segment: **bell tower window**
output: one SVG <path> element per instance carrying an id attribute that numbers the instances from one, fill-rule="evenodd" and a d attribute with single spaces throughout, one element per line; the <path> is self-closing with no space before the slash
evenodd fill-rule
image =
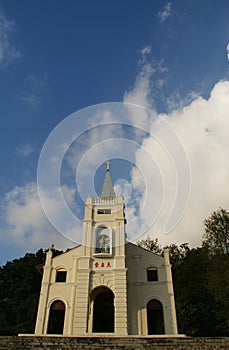
<path id="1" fill-rule="evenodd" d="M 111 230 L 110 228 L 103 226 L 99 226 L 101 227 L 97 227 L 95 231 L 95 254 L 106 255 L 111 255 L 112 251 L 111 242 L 112 244 Z"/>
<path id="2" fill-rule="evenodd" d="M 97 212 L 97 214 L 111 214 L 111 209 L 98 209 Z"/>

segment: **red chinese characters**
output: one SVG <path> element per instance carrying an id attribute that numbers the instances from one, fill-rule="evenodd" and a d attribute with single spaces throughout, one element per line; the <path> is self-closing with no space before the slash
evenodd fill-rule
<path id="1" fill-rule="evenodd" d="M 111 263 L 110 261 L 104 262 L 105 261 L 100 262 L 96 261 L 94 264 L 94 267 L 97 268 L 111 268 Z"/>

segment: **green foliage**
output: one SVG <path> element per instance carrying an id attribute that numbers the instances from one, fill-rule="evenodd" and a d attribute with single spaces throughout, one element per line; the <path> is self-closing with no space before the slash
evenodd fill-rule
<path id="1" fill-rule="evenodd" d="M 215 315 L 217 323 L 216 327 L 217 333 L 220 333 L 222 335 L 229 335 L 229 260 L 227 255 L 218 253 L 213 255 L 209 253 L 209 267 L 210 265 L 208 276 L 208 286 L 214 299 L 215 305 L 214 307 L 215 311 Z"/>
<path id="2" fill-rule="evenodd" d="M 187 255 L 177 272 L 174 279 L 174 285 L 179 332 L 194 336 L 228 336 L 229 334 L 229 275 L 229 262 L 226 256 L 218 253 L 214 255 L 210 254 L 208 249 L 204 246 L 202 248 L 192 249 Z"/>
<path id="3" fill-rule="evenodd" d="M 19 333 L 33 333 L 36 319 L 36 313 L 40 291 L 41 277 L 42 277 L 40 273 L 35 267 L 39 264 L 44 263 L 45 257 L 45 252 L 41 249 L 35 254 L 28 253 L 22 258 L 13 260 L 12 262 L 7 262 L 5 266 L 1 267 L 0 268 L 0 335 L 15 335 Z"/>
<path id="4" fill-rule="evenodd" d="M 188 243 L 184 243 L 179 246 L 175 244 L 171 244 L 167 246 L 164 247 L 164 249 L 169 249 L 170 257 L 170 262 L 172 266 L 172 274 L 174 279 L 175 274 L 179 267 L 181 263 L 182 263 L 190 249 L 188 245 Z"/>
<path id="5" fill-rule="evenodd" d="M 139 241 L 137 243 L 138 246 L 140 246 L 145 249 L 152 251 L 154 253 L 162 255 L 162 250 L 160 246 L 159 245 L 157 237 L 155 240 L 154 240 L 147 236 L 147 238 Z"/>
<path id="6" fill-rule="evenodd" d="M 161 248 L 158 242 L 158 239 L 151 239 L 148 235 L 147 238 L 139 241 L 136 243 L 143 248 L 151 251 L 156 254 L 163 255 L 163 249 L 169 249 L 170 257 L 170 262 L 172 266 L 172 270 L 173 274 L 174 275 L 177 269 L 185 257 L 187 253 L 190 249 L 188 245 L 188 243 L 184 243 L 179 246 L 175 244 L 171 244 Z"/>
<path id="7" fill-rule="evenodd" d="M 205 220 L 205 231 L 202 247 L 190 249 L 187 243 L 184 243 L 179 246 L 172 244 L 166 247 L 170 252 L 170 261 L 172 265 L 173 280 L 179 333 L 183 333 L 192 336 L 229 336 L 229 269 L 228 240 L 229 214 L 225 209 L 221 209 L 212 213 L 209 218 Z M 143 247 L 156 253 L 163 255 L 163 251 L 158 244 L 158 239 L 152 239 L 148 236 L 147 239 L 139 241 L 138 244 Z"/>
<path id="8" fill-rule="evenodd" d="M 229 335 L 229 212 L 222 208 L 217 209 L 219 210 L 213 212 L 204 222 L 205 226 L 205 233 L 203 237 L 203 247 L 207 250 L 209 258 L 208 286 L 215 301 L 215 315 L 217 322 L 216 330 L 221 335 Z"/>
<path id="9" fill-rule="evenodd" d="M 214 312 L 214 305 L 215 307 L 214 299 L 211 292 L 208 287 L 208 278 L 209 258 L 207 252 L 201 248 L 200 248 L 190 250 L 177 271 L 174 280 L 174 288 L 175 294 L 177 315 L 179 330 L 180 333 L 184 333 L 191 336 L 212 336 L 216 335 L 216 320 Z"/>
<path id="10" fill-rule="evenodd" d="M 218 210 L 213 212 L 209 217 L 209 218 L 204 221 L 205 227 L 205 231 L 203 243 L 213 254 L 217 253 L 227 254 L 228 258 L 229 256 L 229 212 L 224 209 L 220 208 Z"/>

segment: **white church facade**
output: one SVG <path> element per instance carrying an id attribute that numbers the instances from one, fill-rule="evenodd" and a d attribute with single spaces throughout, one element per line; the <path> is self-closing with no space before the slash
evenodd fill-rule
<path id="1" fill-rule="evenodd" d="M 43 267 L 43 275 L 35 331 L 35 336 L 54 334 L 68 336 L 91 336 L 99 334 L 109 334 L 117 336 L 136 335 L 177 335 L 177 325 L 171 269 L 169 258 L 169 252 L 165 250 L 163 257 L 146 250 L 126 240 L 125 225 L 125 205 L 123 196 L 116 196 L 113 189 L 108 165 L 100 197 L 96 198 L 88 197 L 85 204 L 85 211 L 83 223 L 83 235 L 82 244 L 60 255 L 53 257 L 51 249 L 47 252 L 45 265 Z"/>

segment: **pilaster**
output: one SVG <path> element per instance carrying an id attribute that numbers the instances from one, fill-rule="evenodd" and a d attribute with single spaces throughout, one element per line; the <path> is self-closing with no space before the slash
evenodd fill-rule
<path id="1" fill-rule="evenodd" d="M 40 294 L 38 309 L 36 323 L 35 330 L 35 334 L 37 335 L 41 335 L 46 333 L 45 324 L 47 323 L 46 320 L 47 316 L 48 318 L 47 309 L 47 303 L 49 291 L 50 282 L 52 266 L 52 252 L 50 249 L 46 254 L 46 260 L 45 265 L 43 271 L 43 275 Z"/>
<path id="2" fill-rule="evenodd" d="M 115 334 L 118 335 L 127 335 L 128 333 L 128 329 L 127 306 L 127 280 L 126 276 L 127 274 L 127 270 L 125 267 L 125 256 L 117 256 L 116 258 L 114 272 L 114 281 L 115 301 L 114 299 L 115 307 Z"/>
<path id="3" fill-rule="evenodd" d="M 89 286 L 90 270 L 91 272 L 90 265 L 90 257 L 81 257 L 79 260 L 79 264 L 78 273 L 76 293 L 75 311 L 75 315 L 74 328 L 73 333 L 77 335 L 84 335 L 87 333 L 88 323 L 88 316 Z"/>
<path id="4" fill-rule="evenodd" d="M 177 322 L 176 315 L 175 303 L 173 285 L 171 269 L 169 254 L 169 250 L 165 248 L 164 253 L 164 264 L 166 280 L 168 300 L 167 301 L 168 304 L 166 309 L 164 310 L 165 314 L 165 330 L 166 334 L 178 334 Z"/>
<path id="5" fill-rule="evenodd" d="M 73 257 L 73 268 L 72 275 L 71 288 L 70 307 L 69 317 L 68 332 L 69 335 L 73 334 L 73 326 L 75 311 L 75 305 L 76 293 L 77 283 L 76 279 L 77 273 L 77 269 L 79 258 L 80 257 L 74 256 Z"/>

